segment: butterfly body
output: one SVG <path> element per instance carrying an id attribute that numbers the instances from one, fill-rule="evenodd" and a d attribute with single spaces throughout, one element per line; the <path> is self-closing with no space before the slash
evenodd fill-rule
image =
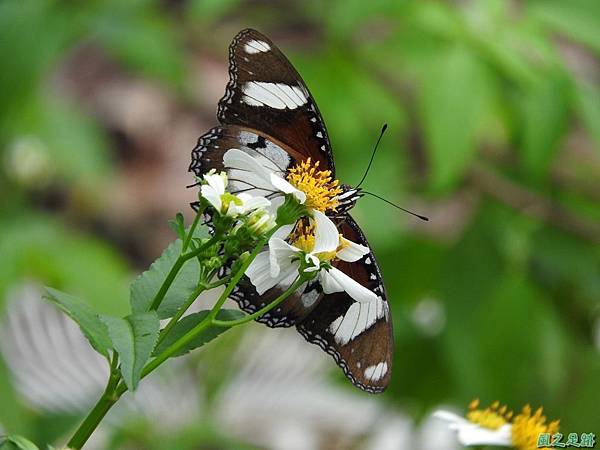
<path id="1" fill-rule="evenodd" d="M 237 149 L 251 156 L 271 172 L 285 179 L 293 168 L 308 161 L 318 165 L 318 169 L 329 171 L 331 177 L 336 178 L 333 154 L 325 126 L 315 102 L 303 80 L 280 50 L 268 38 L 256 31 L 248 29 L 239 33 L 232 42 L 229 52 L 229 79 L 224 97 L 220 100 L 217 115 L 220 124 L 200 137 L 192 153 L 191 171 L 200 176 L 213 169 L 227 173 L 232 194 L 244 192 L 272 199 L 279 195 L 262 181 L 251 177 L 244 168 L 228 167 L 224 162 L 224 154 L 231 149 Z M 308 281 L 277 307 L 256 320 L 271 327 L 296 327 L 301 335 L 331 355 L 354 385 L 368 392 L 382 392 L 390 382 L 393 348 L 392 327 L 389 307 L 381 273 L 374 254 L 370 251 L 359 260 L 351 263 L 339 260 L 331 261 L 334 266 L 376 294 L 376 300 L 366 303 L 354 301 L 345 291 L 326 295 L 316 280 Z M 337 207 L 327 213 L 343 236 L 368 247 L 366 237 L 348 212 L 362 195 L 359 189 L 340 184 Z M 236 287 L 231 296 L 245 312 L 253 313 L 277 298 L 288 286 L 278 284 L 260 295 L 246 276 Z"/>

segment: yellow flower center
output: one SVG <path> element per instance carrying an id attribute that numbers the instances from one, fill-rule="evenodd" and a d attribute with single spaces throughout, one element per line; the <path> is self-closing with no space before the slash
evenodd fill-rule
<path id="1" fill-rule="evenodd" d="M 467 419 L 481 426 L 489 429 L 496 430 L 500 428 L 504 425 L 509 422 L 513 412 L 507 412 L 507 407 L 505 406 L 500 407 L 499 402 L 495 402 L 487 408 L 483 409 L 478 409 L 479 404 L 479 400 L 477 399 L 472 401 L 469 407 L 469 411 L 467 414 Z"/>
<path id="2" fill-rule="evenodd" d="M 512 438 L 513 446 L 520 450 L 533 450 L 538 448 L 537 446 L 539 435 L 543 433 L 548 433 L 552 436 L 559 431 L 559 421 L 556 420 L 546 424 L 546 418 L 543 414 L 543 410 L 540 406 L 532 416 L 531 406 L 526 405 L 520 414 L 516 416 L 513 421 L 512 434 Z"/>
<path id="3" fill-rule="evenodd" d="M 512 443 L 515 448 L 519 450 L 533 450 L 538 448 L 537 446 L 539 435 L 543 433 L 548 433 L 552 435 L 558 432 L 559 428 L 559 421 L 553 421 L 547 424 L 542 408 L 538 408 L 532 416 L 531 406 L 527 405 L 523 408 L 521 413 L 513 417 L 513 412 L 507 410 L 506 406 L 500 406 L 498 400 L 487 408 L 483 409 L 478 409 L 480 400 L 476 399 L 471 402 L 467 416 L 468 420 L 481 426 L 489 429 L 496 430 L 508 423 L 512 424 L 511 435 Z"/>
<path id="4" fill-rule="evenodd" d="M 295 187 L 306 194 L 307 198 L 305 204 L 308 208 L 312 208 L 324 212 L 331 210 L 335 211 L 340 202 L 335 198 L 344 191 L 339 187 L 339 181 L 332 179 L 330 170 L 318 170 L 319 161 L 313 164 L 310 158 L 299 163 L 288 171 L 287 180 Z"/>
<path id="5" fill-rule="evenodd" d="M 313 224 L 305 224 L 301 222 L 298 222 L 291 236 L 290 240 L 292 245 L 307 253 L 310 253 L 314 247 L 315 242 L 314 229 L 315 228 Z"/>
<path id="6" fill-rule="evenodd" d="M 309 253 L 313 251 L 315 243 L 315 227 L 313 223 L 307 224 L 299 221 L 290 237 L 291 246 L 292 245 L 307 253 Z M 345 246 L 348 246 L 343 241 L 340 234 L 340 245 L 336 250 L 329 252 L 321 252 L 316 255 L 321 261 L 330 261 L 336 257 L 338 251 Z"/>

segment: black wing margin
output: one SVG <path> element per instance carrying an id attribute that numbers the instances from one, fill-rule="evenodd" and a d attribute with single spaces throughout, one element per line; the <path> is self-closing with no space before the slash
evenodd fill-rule
<path id="1" fill-rule="evenodd" d="M 229 48 L 229 79 L 224 97 L 219 101 L 217 117 L 220 123 L 237 125 L 261 132 L 294 149 L 303 155 L 303 159 L 311 157 L 313 161 L 320 161 L 320 168 L 331 170 L 334 177 L 335 171 L 332 150 L 324 122 L 313 98 L 301 77 L 289 61 L 270 39 L 255 30 L 245 29 L 236 35 Z"/>
<path id="2" fill-rule="evenodd" d="M 319 345 L 323 350 L 331 355 L 353 384 L 361 389 L 371 393 L 378 393 L 385 390 L 391 379 L 393 348 L 392 324 L 388 302 L 379 267 L 371 251 L 357 262 L 349 263 L 338 261 L 336 267 L 377 294 L 379 298 L 377 302 L 365 303 L 357 303 L 344 292 L 324 295 L 317 306 L 297 327 L 300 334 L 310 342 Z M 340 231 L 347 239 L 368 246 L 365 236 L 352 218 L 348 214 L 339 225 Z"/>

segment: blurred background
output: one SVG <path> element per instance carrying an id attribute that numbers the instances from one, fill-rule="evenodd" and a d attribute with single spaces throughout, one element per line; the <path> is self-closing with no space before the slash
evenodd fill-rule
<path id="1" fill-rule="evenodd" d="M 364 188 L 430 217 L 427 224 L 367 196 L 352 212 L 371 241 L 385 276 L 393 316 L 396 348 L 392 386 L 382 395 L 372 397 L 350 386 L 332 360 L 289 330 L 269 330 L 257 323 L 242 327 L 143 382 L 140 391 L 112 412 L 89 444 L 91 449 L 459 449 L 453 435 L 429 416 L 439 406 L 460 411 L 476 396 L 485 404 L 497 399 L 517 410 L 527 403 L 544 406 L 549 418 L 561 418 L 561 432 L 600 432 L 600 3 L 596 0 L 456 0 L 308 0 L 304 1 L 184 0 L 87 1 L 2 0 L 0 10 L 0 430 L 29 436 L 38 443 L 63 443 L 102 390 L 106 368 L 86 344 L 76 326 L 41 300 L 43 286 L 49 285 L 80 296 L 105 313 L 124 314 L 128 311 L 128 282 L 158 256 L 173 237 L 166 221 L 180 211 L 191 217 L 190 203 L 197 196 L 187 169 L 195 139 L 215 124 L 216 104 L 227 82 L 227 46 L 237 31 L 250 26 L 268 35 L 289 57 L 310 87 L 327 124 L 341 181 L 352 185 L 361 178 L 382 123 L 390 125 Z"/>

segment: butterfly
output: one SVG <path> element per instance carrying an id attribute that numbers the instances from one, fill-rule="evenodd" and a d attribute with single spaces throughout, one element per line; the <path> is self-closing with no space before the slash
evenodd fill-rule
<path id="1" fill-rule="evenodd" d="M 218 103 L 217 117 L 220 124 L 200 137 L 192 153 L 192 161 L 189 170 L 200 176 L 212 169 L 228 172 L 230 191 L 235 194 L 242 192 L 269 197 L 273 194 L 264 186 L 240 180 L 237 171 L 224 166 L 223 156 L 231 148 L 239 149 L 255 157 L 266 167 L 284 177 L 290 168 L 309 158 L 335 177 L 335 167 L 332 149 L 324 122 L 313 98 L 301 77 L 281 51 L 267 37 L 252 29 L 246 29 L 237 34 L 229 48 L 229 78 L 225 94 Z M 310 343 L 316 344 L 333 357 L 346 376 L 356 386 L 370 393 L 382 392 L 390 383 L 393 351 L 392 325 L 387 297 L 380 269 L 371 250 L 358 261 L 351 263 L 339 260 L 333 260 L 334 266 L 376 294 L 379 301 L 368 303 L 355 302 L 346 292 L 324 294 L 317 281 L 308 282 L 276 308 L 256 320 L 270 327 L 296 327 L 299 333 Z M 338 207 L 332 218 L 341 234 L 348 239 L 368 247 L 368 243 L 361 229 L 348 213 L 361 195 L 359 190 L 343 184 Z M 245 277 L 230 295 L 244 312 L 253 313 L 276 298 L 284 289 L 277 286 L 260 295 Z"/>

